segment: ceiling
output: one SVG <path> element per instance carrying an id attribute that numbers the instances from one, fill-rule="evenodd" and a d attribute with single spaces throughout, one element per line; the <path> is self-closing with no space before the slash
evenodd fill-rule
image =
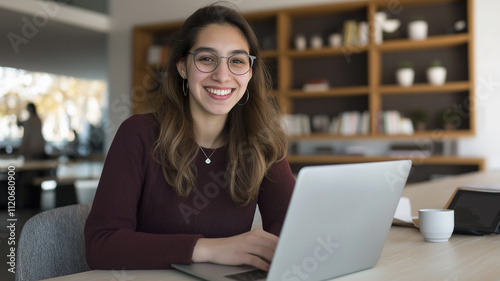
<path id="1" fill-rule="evenodd" d="M 109 14 L 108 2 L 110 2 L 107 0 L 51 0 L 60 3 L 66 4 L 72 6 L 78 7 L 89 10 L 105 14 Z"/>
<path id="2" fill-rule="evenodd" d="M 106 53 L 107 43 L 107 34 L 73 25 L 62 23 L 47 17 L 37 16 L 33 14 L 25 14 L 6 9 L 0 7 L 0 37 L 8 40 L 0 40 L 0 66 L 12 67 L 36 71 L 40 71 L 84 78 L 95 79 L 103 79 L 107 78 L 106 67 L 107 58 Z"/>

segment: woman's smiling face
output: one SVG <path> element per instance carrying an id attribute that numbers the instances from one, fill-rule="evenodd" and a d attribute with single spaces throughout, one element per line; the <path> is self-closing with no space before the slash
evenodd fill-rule
<path id="1" fill-rule="evenodd" d="M 189 100 L 191 112 L 195 118 L 206 118 L 212 116 L 226 116 L 229 112 L 243 96 L 246 92 L 248 83 L 252 76 L 252 69 L 242 75 L 237 75 L 231 72 L 228 67 L 227 58 L 237 53 L 242 53 L 249 54 L 249 46 L 246 39 L 240 30 L 230 25 L 211 24 L 200 30 L 195 43 L 191 48 L 189 52 L 209 51 L 220 57 L 219 64 L 213 72 L 206 73 L 201 71 L 196 67 L 194 62 L 195 56 L 191 54 L 187 55 L 185 59 L 177 63 L 177 68 L 181 76 L 187 76 L 189 87 Z M 202 61 L 210 59 L 197 54 L 196 59 L 200 65 Z"/>

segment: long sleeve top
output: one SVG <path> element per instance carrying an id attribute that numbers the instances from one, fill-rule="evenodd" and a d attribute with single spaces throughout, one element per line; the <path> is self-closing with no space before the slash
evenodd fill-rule
<path id="1" fill-rule="evenodd" d="M 195 244 L 199 238 L 216 238 L 233 236 L 250 231 L 257 204 L 261 213 L 264 230 L 279 236 L 295 181 L 290 166 L 285 159 L 273 164 L 261 184 L 258 196 L 248 206 L 241 207 L 233 202 L 223 182 L 228 156 L 224 146 L 215 150 L 204 149 L 207 155 L 212 154 L 210 165 L 205 164 L 206 156 L 199 152 L 195 162 L 197 173 L 197 189 L 187 197 L 178 196 L 172 187 L 166 182 L 160 165 L 153 160 L 151 151 L 159 132 L 159 126 L 152 114 L 132 116 L 122 123 L 114 139 L 107 156 L 91 211 L 85 226 L 86 253 L 88 265 L 93 269 L 157 269 L 170 268 L 172 263 L 192 263 L 192 255 Z"/>

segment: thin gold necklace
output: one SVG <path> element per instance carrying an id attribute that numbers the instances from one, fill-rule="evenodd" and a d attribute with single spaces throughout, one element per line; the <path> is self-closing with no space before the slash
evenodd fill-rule
<path id="1" fill-rule="evenodd" d="M 201 146 L 199 146 L 201 150 L 205 156 L 206 158 L 205 162 L 207 165 L 211 163 L 210 157 L 213 155 L 216 149 L 214 149 L 210 155 L 211 156 L 207 156 L 207 155 Z"/>

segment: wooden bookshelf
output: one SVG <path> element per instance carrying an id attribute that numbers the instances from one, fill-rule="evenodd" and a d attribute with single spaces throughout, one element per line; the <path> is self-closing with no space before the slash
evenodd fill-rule
<path id="1" fill-rule="evenodd" d="M 406 39 L 391 40 L 380 45 L 378 45 L 378 49 L 382 52 L 398 52 L 412 50 L 432 49 L 437 48 L 443 48 L 466 44 L 470 41 L 470 34 L 455 34 L 451 35 L 444 35 L 428 37 L 426 40 L 420 41 L 413 41 Z"/>
<path id="2" fill-rule="evenodd" d="M 414 93 L 425 94 L 434 94 L 442 92 L 453 92 L 468 91 L 471 87 L 469 81 L 459 81 L 455 82 L 450 82 L 440 86 L 436 86 L 425 83 L 415 84 L 411 87 L 404 87 L 396 85 L 388 85 L 379 87 L 380 93 L 385 94 L 410 94 Z"/>
<path id="3" fill-rule="evenodd" d="M 389 0 L 368 1 L 311 5 L 285 9 L 254 12 L 244 15 L 256 33 L 262 48 L 260 58 L 266 61 L 273 72 L 274 82 L 273 96 L 278 100 L 281 113 L 336 116 L 347 110 L 368 111 L 370 116 L 369 133 L 348 135 L 316 133 L 290 137 L 291 142 L 318 141 L 336 141 L 358 139 L 369 141 L 374 140 L 392 141 L 396 140 L 428 139 L 437 141 L 475 136 L 474 86 L 474 39 L 473 0 L 402 0 L 396 2 Z M 167 45 L 169 37 L 181 26 L 182 22 L 137 26 L 133 31 L 133 113 L 147 112 L 146 97 L 157 95 L 157 89 L 148 87 L 161 76 L 165 62 L 150 65 L 146 61 L 148 48 L 154 44 Z M 397 110 L 405 116 L 418 109 L 426 109 L 430 117 L 425 130 L 408 135 L 400 134 L 387 134 L 380 131 L 378 119 L 382 111 Z M 348 20 L 369 22 L 368 44 L 360 46 L 329 47 L 326 38 L 330 33 L 342 31 L 343 23 Z M 374 15 L 381 11 L 388 12 L 390 17 L 401 20 L 400 37 L 384 38 L 383 43 L 375 44 Z M 290 155 L 288 159 L 292 163 L 301 164 L 306 159 L 308 163 L 345 163 L 384 160 L 384 157 L 342 157 L 317 155 L 305 156 Z M 441 110 L 458 106 L 467 114 L 454 130 L 445 130 L 434 120 Z M 403 87 L 395 84 L 395 71 L 399 62 L 410 57 L 415 63 L 415 82 L 413 86 Z M 441 86 L 430 85 L 425 78 L 426 69 L 434 58 L 441 58 L 448 71 L 447 82 Z M 425 40 L 419 41 L 409 40 L 406 31 L 407 23 L 416 15 L 423 15 L 429 24 L 429 37 Z M 469 158 L 430 156 L 423 165 L 435 164 L 455 166 L 462 164 L 469 167 L 485 168 L 481 159 Z M 325 38 L 323 47 L 318 49 L 295 50 L 293 40 L 297 34 L 305 34 L 307 38 L 318 33 Z M 303 91 L 302 86 L 309 79 L 326 78 L 331 84 L 327 91 L 309 92 Z M 456 20 L 466 20 L 467 31 L 453 34 L 448 30 Z"/>

